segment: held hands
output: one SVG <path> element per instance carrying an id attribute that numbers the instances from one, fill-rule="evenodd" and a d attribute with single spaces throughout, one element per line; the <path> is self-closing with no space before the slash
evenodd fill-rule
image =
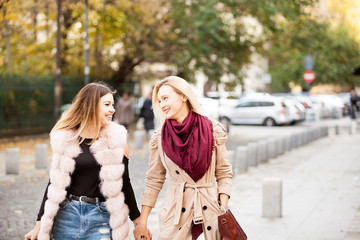
<path id="1" fill-rule="evenodd" d="M 27 240 L 36 240 L 40 229 L 40 221 L 37 221 L 35 227 L 24 236 L 24 239 Z"/>
<path id="2" fill-rule="evenodd" d="M 151 240 L 152 238 L 152 234 L 148 228 L 147 229 L 146 224 L 138 223 L 137 223 L 133 231 L 134 236 L 135 240 Z"/>

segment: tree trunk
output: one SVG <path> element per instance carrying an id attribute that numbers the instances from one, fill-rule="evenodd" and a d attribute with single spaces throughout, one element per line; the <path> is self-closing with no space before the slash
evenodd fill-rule
<path id="1" fill-rule="evenodd" d="M 89 65 L 89 52 L 90 48 L 89 41 L 89 25 L 88 21 L 89 9 L 89 4 L 88 0 L 85 0 L 85 39 L 84 43 L 85 45 L 84 49 L 85 53 L 84 65 L 84 77 L 85 77 L 84 81 L 85 85 L 89 83 L 90 68 Z"/>
<path id="2" fill-rule="evenodd" d="M 3 16 L 4 34 L 6 45 L 6 61 L 5 59 L 6 64 L 6 68 L 8 72 L 12 72 L 12 63 L 11 44 L 11 31 L 8 20 L 6 18 L 6 8 L 7 7 L 3 6 Z"/>
<path id="3" fill-rule="evenodd" d="M 56 75 L 54 87 L 54 94 L 55 102 L 54 100 L 55 106 L 54 113 L 56 122 L 59 118 L 61 113 L 62 95 L 62 91 L 61 70 L 61 25 L 60 20 L 62 8 L 61 5 L 61 1 L 63 0 L 57 0 L 57 12 L 58 10 L 57 19 L 57 34 L 56 45 L 57 49 L 56 56 Z"/>
<path id="4" fill-rule="evenodd" d="M 96 32 L 95 39 L 94 54 L 94 58 L 96 63 L 95 65 L 95 69 L 94 74 L 96 78 L 101 78 L 102 76 L 102 56 L 100 47 L 102 39 L 100 34 L 98 30 Z"/>
<path id="5" fill-rule="evenodd" d="M 36 6 L 32 7 L 32 17 L 33 25 L 34 33 L 33 31 L 34 38 L 34 42 L 38 41 L 37 40 L 37 17 L 38 11 L 37 0 L 34 1 L 35 5 Z"/>
<path id="6" fill-rule="evenodd" d="M 112 78 L 118 87 L 121 83 L 122 83 L 126 82 L 131 74 L 133 73 L 135 67 L 141 63 L 146 58 L 142 57 L 138 59 L 134 59 L 130 57 L 127 55 L 125 55 L 123 60 L 120 65 L 119 70 L 115 72 Z"/>

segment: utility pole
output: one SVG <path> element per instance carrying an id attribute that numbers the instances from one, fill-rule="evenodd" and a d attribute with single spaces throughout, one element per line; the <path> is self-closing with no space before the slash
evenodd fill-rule
<path id="1" fill-rule="evenodd" d="M 55 120 L 56 122 L 59 118 L 61 113 L 60 108 L 61 110 L 62 98 L 62 91 L 61 70 L 61 23 L 60 21 L 62 9 L 61 2 L 63 0 L 57 0 L 57 25 L 56 46 L 57 50 L 56 55 L 56 76 L 54 86 L 54 114 Z"/>
<path id="2" fill-rule="evenodd" d="M 84 56 L 85 55 L 84 74 L 85 78 L 84 81 L 85 85 L 89 83 L 89 75 L 90 71 L 89 64 L 89 51 L 90 47 L 89 42 L 89 26 L 88 19 L 89 9 L 89 5 L 88 0 L 85 0 L 85 46 L 84 48 L 85 52 Z"/>

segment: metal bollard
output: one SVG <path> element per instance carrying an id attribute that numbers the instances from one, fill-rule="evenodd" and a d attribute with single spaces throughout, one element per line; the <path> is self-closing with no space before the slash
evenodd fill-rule
<path id="1" fill-rule="evenodd" d="M 38 169 L 45 169 L 47 168 L 48 158 L 48 145 L 46 144 L 36 144 L 35 147 L 35 168 Z"/>
<path id="2" fill-rule="evenodd" d="M 255 142 L 250 142 L 250 144 L 249 142 L 247 146 L 248 148 L 248 153 L 247 157 L 248 161 L 248 166 L 256 166 L 257 164 L 257 143 Z"/>
<path id="3" fill-rule="evenodd" d="M 6 174 L 19 174 L 19 165 L 20 159 L 19 148 L 7 148 L 6 151 L 5 160 L 6 158 Z"/>
<path id="4" fill-rule="evenodd" d="M 140 149 L 143 147 L 145 138 L 145 131 L 143 130 L 137 130 L 135 131 L 134 132 L 134 136 L 135 148 Z"/>
<path id="5" fill-rule="evenodd" d="M 282 180 L 279 178 L 265 178 L 264 180 L 263 178 L 262 201 L 262 216 L 271 218 L 282 217 Z"/>
<path id="6" fill-rule="evenodd" d="M 236 166 L 238 166 L 237 169 L 238 172 L 243 172 L 248 170 L 248 156 L 247 158 L 248 152 L 248 148 L 245 146 L 238 146 L 236 149 Z"/>

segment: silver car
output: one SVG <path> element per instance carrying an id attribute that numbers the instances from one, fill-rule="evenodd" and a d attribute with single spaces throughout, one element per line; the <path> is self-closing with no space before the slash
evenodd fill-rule
<path id="1" fill-rule="evenodd" d="M 288 109 L 283 99 L 278 97 L 266 96 L 268 97 L 258 97 L 260 98 L 247 97 L 241 98 L 237 104 L 233 106 L 224 106 L 220 107 L 219 113 L 219 117 L 220 121 L 229 132 L 230 124 L 258 124 L 266 126 L 284 125 L 289 124 L 291 120 Z"/>

